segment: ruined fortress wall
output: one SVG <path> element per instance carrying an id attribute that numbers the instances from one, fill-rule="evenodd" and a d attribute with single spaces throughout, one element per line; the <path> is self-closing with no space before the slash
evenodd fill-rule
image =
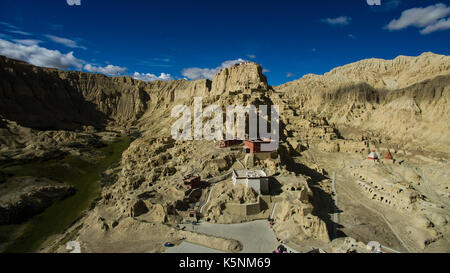
<path id="1" fill-rule="evenodd" d="M 228 203 L 227 205 L 226 203 L 226 208 L 230 214 L 242 216 L 245 216 L 246 214 L 245 203 L 244 205 L 238 204 Z"/>
<path id="2" fill-rule="evenodd" d="M 406 210 L 410 210 L 413 203 L 418 199 L 420 199 L 420 195 L 415 192 L 414 190 L 406 188 L 399 184 L 385 183 L 374 180 L 368 183 L 362 181 L 358 181 L 358 185 L 361 186 L 371 199 L 376 200 L 385 204 L 399 209 Z"/>
<path id="3" fill-rule="evenodd" d="M 260 213 L 261 210 L 261 206 L 259 201 L 258 203 L 252 204 L 248 204 L 244 207 L 246 207 L 246 215 L 254 215 Z"/>
<path id="4" fill-rule="evenodd" d="M 230 214 L 232 214 L 242 216 L 246 216 L 258 214 L 261 212 L 261 200 L 259 199 L 257 203 L 248 203 L 244 204 L 228 203 L 226 207 Z"/>
<path id="5" fill-rule="evenodd" d="M 368 143 L 364 141 L 344 140 L 337 140 L 332 142 L 326 141 L 322 141 L 317 144 L 317 147 L 321 150 L 327 152 L 334 152 L 355 153 L 367 153 L 370 151 L 368 147 Z"/>

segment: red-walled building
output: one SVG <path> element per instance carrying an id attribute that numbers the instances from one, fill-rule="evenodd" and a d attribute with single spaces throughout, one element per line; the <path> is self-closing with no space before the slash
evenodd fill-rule
<path id="1" fill-rule="evenodd" d="M 392 154 L 391 153 L 389 149 L 388 149 L 385 154 L 384 157 L 384 159 L 391 160 L 393 160 Z"/>
<path id="2" fill-rule="evenodd" d="M 250 149 L 250 153 L 258 153 L 262 152 L 261 149 L 261 144 L 267 144 L 271 143 L 271 140 L 244 140 L 244 145 Z"/>
<path id="3" fill-rule="evenodd" d="M 240 140 L 224 140 L 219 143 L 219 148 L 225 148 L 240 144 L 241 143 L 243 142 Z"/>
<path id="4" fill-rule="evenodd" d="M 192 175 L 185 176 L 183 180 L 183 186 L 189 189 L 200 188 L 201 186 L 201 180 L 200 176 L 198 176 L 191 174 Z"/>
<path id="5" fill-rule="evenodd" d="M 392 155 L 389 149 L 388 149 L 385 154 L 383 159 L 385 162 L 393 164 L 394 162 L 393 156 Z"/>

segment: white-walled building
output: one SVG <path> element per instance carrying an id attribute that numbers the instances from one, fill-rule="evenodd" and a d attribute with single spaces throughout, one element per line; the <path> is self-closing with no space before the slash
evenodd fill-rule
<path id="1" fill-rule="evenodd" d="M 262 170 L 233 170 L 232 177 L 233 185 L 238 185 L 242 184 L 246 186 L 246 187 L 250 187 L 260 194 L 269 194 L 269 179 L 266 173 Z"/>
<path id="2" fill-rule="evenodd" d="M 368 155 L 368 159 L 371 160 L 378 160 L 378 156 L 376 152 L 374 151 L 373 151 Z"/>

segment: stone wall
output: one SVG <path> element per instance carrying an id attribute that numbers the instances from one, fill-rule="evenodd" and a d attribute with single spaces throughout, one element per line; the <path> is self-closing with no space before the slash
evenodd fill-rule
<path id="1" fill-rule="evenodd" d="M 261 211 L 261 197 L 259 197 L 257 203 L 248 203 L 242 204 L 232 203 L 228 203 L 227 202 L 226 207 L 230 214 L 232 214 L 242 216 L 246 216 L 259 214 Z"/>

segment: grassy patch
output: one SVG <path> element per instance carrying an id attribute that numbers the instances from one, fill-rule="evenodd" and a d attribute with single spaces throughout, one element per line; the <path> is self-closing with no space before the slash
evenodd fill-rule
<path id="1" fill-rule="evenodd" d="M 101 173 L 113 163 L 120 160 L 122 152 L 128 147 L 131 141 L 129 138 L 124 138 L 117 142 L 102 148 L 94 149 L 97 151 L 101 151 L 104 156 L 94 161 L 86 161 L 82 157 L 68 156 L 60 160 L 52 160 L 44 162 L 39 162 L 5 168 L 2 171 L 15 176 L 25 176 L 44 177 L 66 183 L 75 187 L 77 191 L 76 194 L 64 200 L 57 202 L 40 214 L 32 218 L 27 224 L 25 230 L 21 236 L 8 246 L 5 252 L 35 252 L 39 247 L 49 236 L 61 233 L 89 207 L 91 203 L 99 194 Z"/>
<path id="2" fill-rule="evenodd" d="M 6 173 L 0 171 L 0 184 L 4 183 L 4 181 L 5 183 L 8 176 Z"/>

